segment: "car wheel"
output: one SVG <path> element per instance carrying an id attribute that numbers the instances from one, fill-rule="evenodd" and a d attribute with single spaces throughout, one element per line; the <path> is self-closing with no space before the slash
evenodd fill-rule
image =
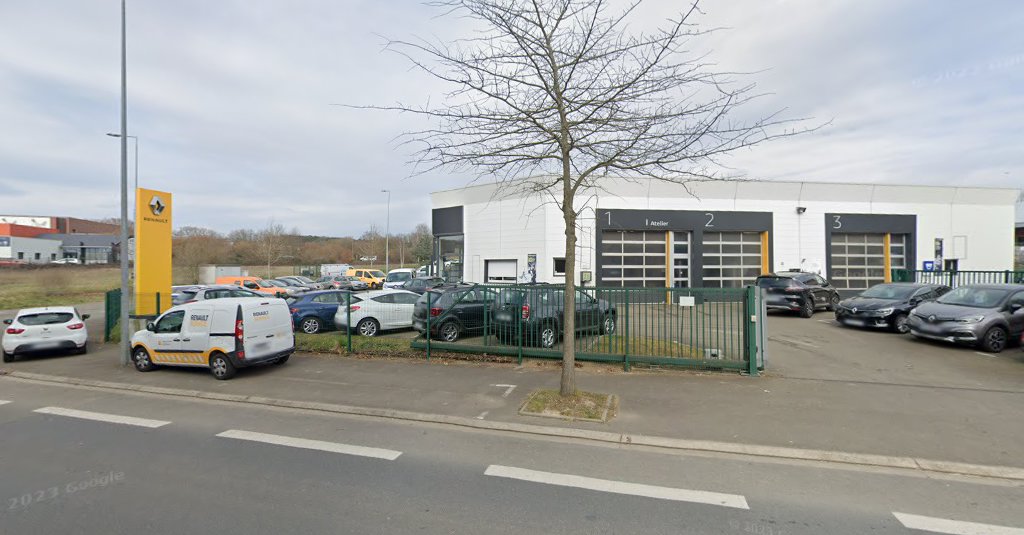
<path id="1" fill-rule="evenodd" d="M 991 327 L 984 335 L 980 344 L 982 349 L 987 352 L 995 353 L 999 353 L 1006 347 L 1007 341 L 1007 334 L 1006 330 L 1000 327 Z"/>
<path id="2" fill-rule="evenodd" d="M 811 318 L 815 311 L 813 300 L 810 298 L 805 298 L 801 306 L 799 313 L 800 317 L 805 318 Z"/>
<path id="3" fill-rule="evenodd" d="M 311 317 L 307 317 L 302 320 L 300 325 L 302 330 L 305 334 L 317 334 L 322 330 L 323 326 L 321 321 L 317 318 Z"/>
<path id="4" fill-rule="evenodd" d="M 557 344 L 558 334 L 554 324 L 547 324 L 540 328 L 539 337 L 540 347 L 548 349 L 552 348 Z"/>
<path id="5" fill-rule="evenodd" d="M 897 314 L 893 319 L 891 323 L 891 327 L 894 332 L 901 334 L 905 334 L 909 332 L 909 326 L 907 323 L 909 317 L 905 314 Z"/>
<path id="6" fill-rule="evenodd" d="M 439 336 L 442 341 L 449 342 L 456 342 L 460 335 L 460 327 L 454 322 L 449 321 L 441 326 L 439 330 Z"/>
<path id="7" fill-rule="evenodd" d="M 82 347 L 78 348 L 74 351 L 74 354 L 78 355 L 82 355 L 87 353 L 88 351 L 88 343 L 86 342 Z"/>
<path id="8" fill-rule="evenodd" d="M 132 355 L 132 358 L 134 365 L 139 372 L 149 372 L 154 370 L 155 366 L 152 361 L 148 352 L 145 348 L 141 347 L 135 349 Z"/>
<path id="9" fill-rule="evenodd" d="M 829 303 L 826 308 L 827 311 L 835 311 L 840 301 L 840 298 L 838 294 L 833 294 L 830 298 Z"/>
<path id="10" fill-rule="evenodd" d="M 13 353 L 9 353 L 5 351 L 2 351 L 2 359 L 4 363 L 7 363 L 14 362 L 16 357 Z"/>
<path id="11" fill-rule="evenodd" d="M 286 363 L 289 359 L 291 355 L 286 355 L 282 357 L 281 357 L 275 361 L 274 362 L 275 365 L 282 365 Z"/>
<path id="12" fill-rule="evenodd" d="M 357 330 L 362 336 L 373 337 L 378 335 L 380 330 L 380 325 L 374 318 L 366 318 L 357 323 Z"/>
<path id="13" fill-rule="evenodd" d="M 215 353 L 210 357 L 209 364 L 211 373 L 217 380 L 228 380 L 235 376 L 237 370 L 226 354 L 220 353 Z"/>
<path id="14" fill-rule="evenodd" d="M 610 314 L 605 317 L 605 318 L 601 325 L 600 334 L 605 335 L 609 335 L 614 334 L 616 327 L 616 319 L 614 315 Z"/>

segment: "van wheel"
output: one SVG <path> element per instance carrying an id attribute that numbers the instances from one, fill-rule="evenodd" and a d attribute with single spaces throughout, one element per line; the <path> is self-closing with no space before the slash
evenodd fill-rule
<path id="1" fill-rule="evenodd" d="M 1007 341 L 1007 333 L 1002 327 L 991 327 L 984 335 L 980 344 L 981 347 L 984 351 L 992 353 L 999 353 L 1006 347 Z"/>
<path id="2" fill-rule="evenodd" d="M 237 370 L 228 357 L 222 353 L 214 353 L 210 358 L 209 364 L 212 375 L 219 380 L 227 380 L 232 378 L 237 372 Z"/>
<path id="3" fill-rule="evenodd" d="M 450 321 L 441 326 L 439 331 L 440 339 L 446 342 L 456 342 L 460 335 L 460 331 L 459 326 L 454 322 Z"/>
<path id="4" fill-rule="evenodd" d="M 139 347 L 134 350 L 132 357 L 133 362 L 137 370 L 141 372 L 149 372 L 154 370 L 155 366 L 153 363 L 147 350 L 143 347 Z"/>
<path id="5" fill-rule="evenodd" d="M 380 325 L 374 318 L 366 318 L 357 323 L 357 330 L 362 336 L 373 337 L 378 335 L 380 331 Z"/>
<path id="6" fill-rule="evenodd" d="M 309 334 L 316 334 L 321 331 L 323 327 L 322 322 L 318 318 L 312 317 L 307 317 L 302 320 L 301 324 L 301 328 L 304 333 Z"/>

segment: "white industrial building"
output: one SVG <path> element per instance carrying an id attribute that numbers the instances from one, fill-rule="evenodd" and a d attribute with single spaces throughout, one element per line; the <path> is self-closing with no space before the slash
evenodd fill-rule
<path id="1" fill-rule="evenodd" d="M 728 287 L 749 284 L 761 273 L 799 268 L 820 273 L 841 289 L 858 290 L 886 280 L 891 268 L 979 270 L 1013 270 L 1015 206 L 1021 191 L 1014 189 L 765 181 L 718 181 L 689 183 L 687 187 L 662 181 L 607 179 L 602 191 L 580 192 L 578 204 L 584 207 L 577 227 L 577 278 L 599 286 L 660 287 Z M 519 193 L 491 184 L 432 193 L 435 270 L 472 282 L 503 283 L 531 279 L 541 282 L 564 282 L 564 225 L 561 213 L 547 196 Z"/>
<path id="2" fill-rule="evenodd" d="M 61 242 L 51 239 L 9 236 L 0 236 L 0 260 L 7 261 L 13 261 L 21 263 L 47 263 L 62 258 Z"/>

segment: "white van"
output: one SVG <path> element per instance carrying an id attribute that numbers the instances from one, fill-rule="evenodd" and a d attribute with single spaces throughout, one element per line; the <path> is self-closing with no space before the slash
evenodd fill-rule
<path id="1" fill-rule="evenodd" d="M 181 366 L 208 367 L 216 379 L 225 380 L 234 376 L 238 368 L 264 364 L 284 364 L 295 350 L 292 316 L 284 299 L 230 298 L 200 301 L 172 307 L 148 325 L 146 330 L 136 332 L 131 339 L 132 358 L 137 371 L 148 372 L 159 366 Z"/>
<path id="2" fill-rule="evenodd" d="M 407 282 L 417 277 L 417 270 L 406 268 L 400 268 L 389 271 L 382 287 L 386 289 L 395 288 L 400 288 Z"/>

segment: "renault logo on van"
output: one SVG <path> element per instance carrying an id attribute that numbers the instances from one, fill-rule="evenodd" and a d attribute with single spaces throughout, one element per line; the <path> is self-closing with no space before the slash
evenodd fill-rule
<path id="1" fill-rule="evenodd" d="M 160 216 L 164 210 L 165 210 L 166 206 L 162 200 L 158 195 L 154 195 L 149 204 L 150 208 L 154 216 Z"/>

